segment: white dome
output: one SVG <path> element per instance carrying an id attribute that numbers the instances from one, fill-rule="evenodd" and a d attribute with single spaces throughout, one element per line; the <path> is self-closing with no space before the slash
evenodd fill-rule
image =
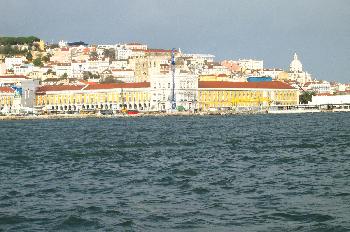
<path id="1" fill-rule="evenodd" d="M 302 64 L 298 58 L 297 54 L 295 52 L 294 54 L 294 58 L 290 65 L 290 72 L 302 72 Z"/>

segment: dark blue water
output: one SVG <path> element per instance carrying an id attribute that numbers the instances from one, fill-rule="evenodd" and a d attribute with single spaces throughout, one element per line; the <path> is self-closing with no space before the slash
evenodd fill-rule
<path id="1" fill-rule="evenodd" d="M 0 121 L 0 231 L 201 231 L 349 231 L 350 225 L 350 113 L 320 113 L 297 115 L 275 115 L 179 117 L 156 117 L 100 119 L 15 121 Z"/>

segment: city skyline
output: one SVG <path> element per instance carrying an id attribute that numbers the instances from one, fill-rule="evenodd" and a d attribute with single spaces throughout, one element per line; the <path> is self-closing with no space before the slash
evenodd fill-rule
<path id="1" fill-rule="evenodd" d="M 347 68 L 350 56 L 350 45 L 346 42 L 350 36 L 350 30 L 345 25 L 350 19 L 350 3 L 346 1 L 337 1 L 337 5 L 330 1 L 296 1 L 292 3 L 288 1 L 255 1 L 243 2 L 223 0 L 219 2 L 209 1 L 175 1 L 170 4 L 159 0 L 127 2 L 123 1 L 107 1 L 101 2 L 90 0 L 82 4 L 77 1 L 58 2 L 38 0 L 33 2 L 0 0 L 1 4 L 6 11 L 2 12 L 0 30 L 3 36 L 32 35 L 38 36 L 48 42 L 56 42 L 61 39 L 72 41 L 82 40 L 90 43 L 105 44 L 113 44 L 119 42 L 136 41 L 146 43 L 151 47 L 170 48 L 174 47 L 179 48 L 186 52 L 209 53 L 215 55 L 217 60 L 245 58 L 264 59 L 264 67 L 288 69 L 294 52 L 298 53 L 305 70 L 311 73 L 315 78 L 331 81 L 349 82 L 350 72 Z"/>

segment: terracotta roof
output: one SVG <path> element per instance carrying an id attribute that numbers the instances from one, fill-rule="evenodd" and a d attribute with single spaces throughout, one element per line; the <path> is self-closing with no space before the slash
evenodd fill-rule
<path id="1" fill-rule="evenodd" d="M 83 90 L 105 89 L 124 88 L 146 88 L 150 87 L 150 83 L 148 82 L 139 82 L 137 83 L 107 83 L 101 84 L 89 85 Z"/>
<path id="2" fill-rule="evenodd" d="M 45 93 L 49 91 L 63 91 L 76 90 L 80 90 L 85 86 L 83 85 L 44 85 L 46 86 L 41 86 L 37 89 L 37 93 L 39 94 L 41 93 Z"/>
<path id="3" fill-rule="evenodd" d="M 239 88 L 260 89 L 294 89 L 293 87 L 286 83 L 278 81 L 266 82 L 237 82 L 217 81 L 199 81 L 199 85 L 198 83 L 199 88 Z"/>
<path id="4" fill-rule="evenodd" d="M 0 92 L 5 93 L 11 93 L 15 92 L 12 88 L 8 87 L 0 87 Z"/>

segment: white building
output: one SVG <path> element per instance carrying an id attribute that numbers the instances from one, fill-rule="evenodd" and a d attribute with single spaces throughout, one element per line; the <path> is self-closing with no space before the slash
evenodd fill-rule
<path id="1" fill-rule="evenodd" d="M 147 50 L 148 48 L 149 47 L 145 44 L 137 43 L 133 42 L 135 43 L 131 43 L 125 44 L 125 48 L 127 49 L 134 50 Z"/>
<path id="2" fill-rule="evenodd" d="M 266 76 L 271 77 L 276 80 L 278 78 L 279 74 L 283 72 L 283 70 L 281 69 L 265 69 L 267 68 L 263 69 L 264 70 L 260 72 L 261 77 L 262 76 Z"/>
<path id="3" fill-rule="evenodd" d="M 131 49 L 128 49 L 124 47 L 119 47 L 115 49 L 115 59 L 118 60 L 123 60 L 128 59 L 131 55 L 132 57 L 132 53 L 133 53 Z"/>
<path id="4" fill-rule="evenodd" d="M 174 89 L 176 106 L 179 110 L 185 109 L 186 110 L 194 110 L 196 107 L 196 103 L 198 84 L 198 76 L 186 73 L 181 73 L 177 72 L 175 75 L 175 85 Z M 152 91 L 151 102 L 151 109 L 157 111 L 170 111 L 172 106 L 172 93 L 173 87 L 172 74 L 168 74 L 160 75 L 155 75 L 150 77 L 151 93 Z"/>
<path id="5" fill-rule="evenodd" d="M 31 64 L 23 64 L 21 65 L 15 65 L 13 66 L 13 70 L 15 75 L 27 75 L 33 71 L 33 65 Z"/>
<path id="6" fill-rule="evenodd" d="M 67 43 L 68 45 L 67 41 L 62 40 L 60 41 L 59 41 L 58 45 L 60 48 L 67 47 Z"/>
<path id="7" fill-rule="evenodd" d="M 111 62 L 110 67 L 112 69 L 128 69 L 129 67 L 128 60 L 126 59 L 122 59 L 124 60 L 119 60 L 113 61 Z"/>
<path id="8" fill-rule="evenodd" d="M 201 61 L 213 62 L 215 57 L 214 55 L 208 54 L 181 54 L 181 57 L 188 58 L 192 58 L 190 59 L 196 60 L 200 62 Z"/>
<path id="9" fill-rule="evenodd" d="M 83 61 L 73 61 L 71 64 L 72 73 L 72 77 L 77 78 L 81 78 L 83 77 L 83 73 L 88 70 L 88 66 L 87 62 Z"/>
<path id="10" fill-rule="evenodd" d="M 135 75 L 134 70 L 130 69 L 111 69 L 112 76 L 115 77 L 120 80 L 124 82 L 135 82 Z"/>
<path id="11" fill-rule="evenodd" d="M 5 59 L 5 63 L 6 69 L 13 69 L 13 66 L 16 65 L 22 65 L 26 59 L 24 56 L 19 56 L 21 57 L 6 57 Z"/>
<path id="12" fill-rule="evenodd" d="M 329 94 L 331 91 L 331 86 L 329 82 L 325 81 L 318 81 L 316 82 L 312 82 L 306 83 L 303 87 L 303 89 L 307 91 L 316 92 L 318 94 Z"/>
<path id="13" fill-rule="evenodd" d="M 329 105 L 346 104 L 350 104 L 350 95 L 336 95 L 332 96 L 312 96 L 312 101 L 308 103 L 310 104 L 308 105 Z"/>
<path id="14" fill-rule="evenodd" d="M 303 84 L 307 83 L 312 81 L 311 75 L 303 70 L 303 66 L 298 57 L 296 53 L 294 53 L 293 59 L 291 63 L 290 62 L 290 67 L 288 75 L 290 80 L 296 81 Z"/>
<path id="15" fill-rule="evenodd" d="M 61 64 L 57 64 L 53 66 L 53 71 L 56 72 L 57 77 L 58 76 L 64 76 L 62 75 L 67 74 L 67 77 L 71 77 L 72 75 L 72 67 L 70 63 L 63 63 Z"/>
<path id="16" fill-rule="evenodd" d="M 238 65 L 244 70 L 263 70 L 263 60 L 244 59 L 239 59 L 237 62 Z"/>

